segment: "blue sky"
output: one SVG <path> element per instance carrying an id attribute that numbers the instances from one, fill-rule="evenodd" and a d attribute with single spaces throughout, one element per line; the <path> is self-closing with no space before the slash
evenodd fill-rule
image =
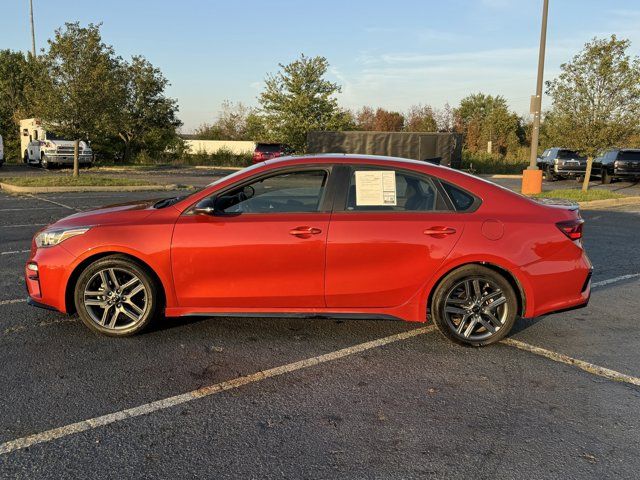
<path id="1" fill-rule="evenodd" d="M 266 74 L 277 70 L 278 63 L 287 63 L 301 54 L 326 56 L 331 65 L 330 78 L 344 86 L 339 101 L 344 107 L 357 108 L 365 104 L 404 111 L 412 104 L 421 103 L 441 107 L 446 102 L 454 105 L 466 94 L 480 91 L 505 96 L 514 110 L 522 114 L 527 113 L 530 96 L 534 91 L 542 0 L 488 0 L 302 1 L 282 0 L 260 1 L 229 0 L 225 1 L 183 0 L 179 1 L 119 0 L 98 1 L 34 0 L 37 48 L 42 48 L 55 29 L 67 21 L 102 22 L 103 38 L 123 57 L 140 53 L 161 69 L 172 84 L 167 94 L 178 99 L 185 132 L 206 121 L 212 122 L 225 98 L 255 106 Z M 640 4 L 633 0 L 550 0 L 546 80 L 557 74 L 561 63 L 568 60 L 592 37 L 615 34 L 632 40 L 632 53 L 640 55 Z M 30 48 L 27 0 L 5 0 L 0 8 L 0 48 L 26 50 Z"/>

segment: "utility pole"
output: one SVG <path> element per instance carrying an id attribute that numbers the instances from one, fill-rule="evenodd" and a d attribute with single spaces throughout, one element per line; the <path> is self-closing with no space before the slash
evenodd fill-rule
<path id="1" fill-rule="evenodd" d="M 35 33 L 34 25 L 33 6 L 33 0 L 29 0 L 30 8 L 30 23 L 31 29 L 32 51 L 32 55 L 35 60 L 36 54 Z"/>
<path id="2" fill-rule="evenodd" d="M 530 157 L 530 166 L 523 172 L 522 189 L 522 194 L 533 194 L 541 192 L 542 184 L 542 171 L 537 168 L 537 151 L 539 140 L 539 134 L 541 115 L 541 109 L 544 69 L 548 10 L 548 0 L 543 0 L 542 24 L 541 29 L 537 76 L 536 95 L 531 98 L 531 111 L 534 115 L 532 129 Z"/>

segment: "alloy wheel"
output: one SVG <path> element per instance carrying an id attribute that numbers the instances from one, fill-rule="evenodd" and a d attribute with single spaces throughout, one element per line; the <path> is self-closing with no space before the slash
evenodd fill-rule
<path id="1" fill-rule="evenodd" d="M 510 313 L 507 298 L 501 288 L 490 279 L 481 277 L 466 278 L 455 284 L 446 294 L 444 305 L 444 317 L 449 327 L 457 336 L 466 341 L 484 341 L 497 334 L 503 327 Z"/>
<path id="2" fill-rule="evenodd" d="M 116 331 L 130 328 L 143 321 L 149 307 L 149 296 L 141 279 L 133 271 L 118 267 L 116 268 L 107 268 L 100 270 L 93 275 L 87 283 L 83 293 L 83 299 L 84 305 L 91 319 L 100 327 Z"/>

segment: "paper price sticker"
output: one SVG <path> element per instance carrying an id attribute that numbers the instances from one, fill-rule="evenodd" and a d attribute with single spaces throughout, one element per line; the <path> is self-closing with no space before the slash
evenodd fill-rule
<path id="1" fill-rule="evenodd" d="M 396 185 L 395 171 L 375 171 L 366 170 L 355 172 L 356 200 L 356 206 L 393 206 L 397 205 Z"/>

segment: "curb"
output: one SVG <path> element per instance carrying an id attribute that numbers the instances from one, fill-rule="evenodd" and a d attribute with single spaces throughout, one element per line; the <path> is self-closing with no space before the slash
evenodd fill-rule
<path id="1" fill-rule="evenodd" d="M 629 197 L 617 198 L 613 199 L 597 200 L 582 202 L 577 202 L 581 209 L 602 209 L 610 207 L 620 206 L 635 205 L 640 205 L 640 196 L 631 196 Z"/>
<path id="2" fill-rule="evenodd" d="M 521 174 L 494 174 L 492 175 L 479 175 L 482 176 L 488 176 L 489 178 L 504 179 L 522 179 L 523 175 Z"/>
<path id="3" fill-rule="evenodd" d="M 79 192 L 124 192 L 147 191 L 156 191 L 186 189 L 186 187 L 173 184 L 169 185 L 152 185 L 130 186 L 63 186 L 41 187 L 29 187 L 17 186 L 0 182 L 0 189 L 9 193 L 30 193 L 34 194 L 41 193 L 56 193 Z"/>

